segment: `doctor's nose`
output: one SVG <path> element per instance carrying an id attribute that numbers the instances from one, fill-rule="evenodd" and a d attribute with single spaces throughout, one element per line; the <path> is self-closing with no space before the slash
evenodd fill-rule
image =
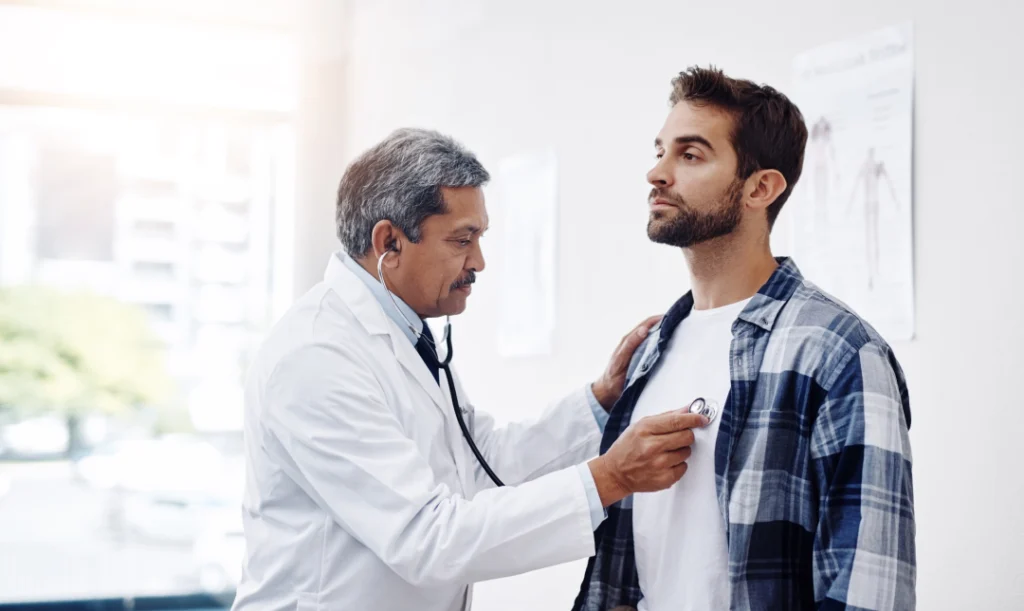
<path id="1" fill-rule="evenodd" d="M 478 242 L 473 246 L 473 250 L 467 261 L 467 267 L 471 270 L 476 273 L 482 272 L 486 268 L 486 263 L 479 242 Z"/>

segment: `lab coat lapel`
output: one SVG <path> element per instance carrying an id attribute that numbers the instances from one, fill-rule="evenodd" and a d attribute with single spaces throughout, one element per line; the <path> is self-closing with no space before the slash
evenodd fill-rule
<path id="1" fill-rule="evenodd" d="M 463 494 L 470 498 L 474 495 L 478 487 L 476 480 L 476 460 L 463 436 L 462 432 L 454 413 L 454 404 L 445 377 L 445 372 L 441 371 L 441 379 L 442 391 L 447 403 L 448 412 L 445 414 L 448 430 L 451 437 L 456 470 L 459 476 Z M 474 429 L 473 414 L 467 405 L 465 395 L 455 371 L 452 367 L 450 370 L 459 400 L 459 408 L 462 413 L 468 429 L 472 436 Z"/>
<path id="2" fill-rule="evenodd" d="M 368 287 L 335 254 L 330 258 L 325 275 L 325 282 L 341 297 L 358 321 L 370 335 L 388 335 L 394 355 L 402 366 L 430 396 L 436 407 L 446 414 L 447 408 L 441 390 L 412 344 L 402 331 L 387 315 Z"/>
<path id="3" fill-rule="evenodd" d="M 391 341 L 395 354 L 403 368 L 417 381 L 430 396 L 438 408 L 446 417 L 448 408 L 446 404 L 439 384 L 435 380 L 421 357 L 407 337 L 392 322 Z"/>

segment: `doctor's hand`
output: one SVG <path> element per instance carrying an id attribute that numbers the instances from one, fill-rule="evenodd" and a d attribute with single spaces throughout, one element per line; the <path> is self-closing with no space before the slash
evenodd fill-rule
<path id="1" fill-rule="evenodd" d="M 694 439 L 693 428 L 706 426 L 708 419 L 700 414 L 690 413 L 684 409 L 647 417 L 630 426 L 605 454 L 592 460 L 588 464 L 593 475 L 602 503 L 606 507 L 636 492 L 653 492 L 669 488 L 684 475 Z"/>
<path id="2" fill-rule="evenodd" d="M 608 412 L 621 395 L 625 384 L 629 364 L 633 354 L 647 336 L 651 328 L 661 320 L 662 315 L 649 317 L 636 327 L 620 341 L 604 373 L 592 384 L 591 389 L 599 403 Z"/>

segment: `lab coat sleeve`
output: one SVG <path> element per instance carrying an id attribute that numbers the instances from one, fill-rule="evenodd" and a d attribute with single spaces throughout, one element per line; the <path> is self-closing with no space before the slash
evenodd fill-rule
<path id="1" fill-rule="evenodd" d="M 473 439 L 498 476 L 507 484 L 521 483 L 558 470 L 587 461 L 599 454 L 602 431 L 589 402 L 586 388 L 580 388 L 549 407 L 537 417 L 496 427 L 494 418 L 484 411 L 473 408 Z M 478 466 L 476 472 L 476 482 L 482 487 L 493 486 L 484 470 Z"/>
<path id="2" fill-rule="evenodd" d="M 329 515 L 406 581 L 420 587 L 468 583 L 512 575 L 593 555 L 594 544 L 588 499 L 575 468 L 558 471 L 520 486 L 488 489 L 468 500 L 437 480 L 429 464 L 385 401 L 382 386 L 370 368 L 346 347 L 334 345 L 307 345 L 285 357 L 268 377 L 263 395 L 263 443 L 270 457 Z"/>
<path id="3" fill-rule="evenodd" d="M 585 385 L 585 394 L 588 404 L 602 434 L 603 433 L 610 418 L 608 411 L 602 406 L 601 406 L 593 392 L 591 384 Z"/>

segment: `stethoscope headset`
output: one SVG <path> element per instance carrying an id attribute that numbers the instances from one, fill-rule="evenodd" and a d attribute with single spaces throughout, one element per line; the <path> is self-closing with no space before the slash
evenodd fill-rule
<path id="1" fill-rule="evenodd" d="M 463 435 L 471 450 L 484 470 L 497 487 L 504 486 L 503 482 L 499 479 L 485 459 L 475 443 L 465 421 L 459 404 L 453 377 L 450 368 L 453 352 L 450 317 L 446 317 L 442 341 L 446 344 L 446 355 L 443 361 L 439 356 L 436 343 L 426 336 L 411 323 L 398 306 L 393 294 L 386 283 L 383 273 L 383 259 L 391 252 L 399 253 L 399 248 L 392 242 L 378 260 L 377 267 L 378 278 L 395 307 L 397 311 L 406 323 L 411 332 L 419 339 L 423 339 L 429 344 L 440 367 L 444 371 L 453 405 L 455 415 Z"/>

